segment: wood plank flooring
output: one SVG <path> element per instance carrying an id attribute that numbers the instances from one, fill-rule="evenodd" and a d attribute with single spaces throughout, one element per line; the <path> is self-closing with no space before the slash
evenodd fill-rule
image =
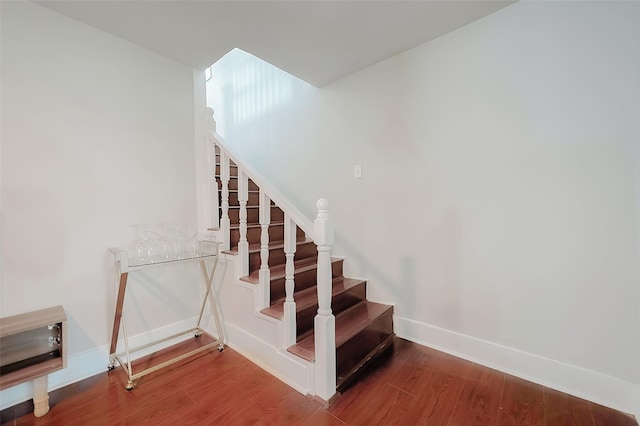
<path id="1" fill-rule="evenodd" d="M 142 378 L 135 390 L 125 391 L 126 375 L 120 367 L 50 393 L 51 410 L 45 417 L 34 418 L 29 402 L 2 411 L 2 425 L 155 425 L 298 425 L 305 426 L 328 425 L 426 425 L 449 426 L 484 425 L 541 425 L 638 426 L 637 422 L 630 416 L 404 340 L 396 338 L 392 352 L 383 357 L 365 379 L 351 386 L 328 410 L 309 397 L 300 394 L 229 348 L 220 353 L 215 350 L 198 355 L 175 366 L 169 367 Z M 200 339 L 192 339 L 178 347 L 141 361 L 145 365 L 161 360 L 172 352 L 203 343 Z"/>

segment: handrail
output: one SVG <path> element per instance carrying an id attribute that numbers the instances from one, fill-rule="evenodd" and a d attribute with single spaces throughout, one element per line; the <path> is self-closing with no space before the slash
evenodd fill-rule
<path id="1" fill-rule="evenodd" d="M 207 135 L 234 163 L 241 167 L 251 180 L 268 195 L 270 199 L 284 211 L 286 211 L 292 219 L 306 234 L 312 238 L 314 237 L 314 227 L 313 222 L 294 205 L 270 184 L 267 181 L 261 174 L 254 169 L 240 161 L 236 157 L 225 144 L 224 139 L 216 132 Z"/>

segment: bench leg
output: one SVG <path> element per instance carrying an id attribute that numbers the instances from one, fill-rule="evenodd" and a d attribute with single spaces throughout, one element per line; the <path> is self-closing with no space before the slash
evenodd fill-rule
<path id="1" fill-rule="evenodd" d="M 33 381 L 34 391 L 34 396 L 33 400 L 34 404 L 34 413 L 35 417 L 39 417 L 43 416 L 48 413 L 49 409 L 48 381 L 48 376 L 46 375 L 41 377 L 37 378 Z"/>

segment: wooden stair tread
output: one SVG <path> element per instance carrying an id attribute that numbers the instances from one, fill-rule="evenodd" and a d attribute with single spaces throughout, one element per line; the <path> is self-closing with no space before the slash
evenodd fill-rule
<path id="1" fill-rule="evenodd" d="M 284 249 L 284 240 L 279 240 L 275 241 L 269 241 L 269 250 L 278 249 Z M 248 252 L 249 254 L 256 253 L 260 252 L 261 248 L 261 243 L 253 243 L 249 245 Z M 297 242 L 297 246 L 314 243 L 312 239 L 308 239 L 302 240 L 295 241 Z M 237 255 L 238 253 L 238 247 L 231 248 L 233 249 L 223 251 L 223 253 Z M 218 229 L 217 227 L 213 230 Z"/>
<path id="2" fill-rule="evenodd" d="M 317 268 L 317 259 L 313 258 L 307 258 L 294 261 L 294 274 L 296 274 Z M 270 267 L 270 276 L 271 280 L 285 278 L 285 264 L 279 264 Z M 259 269 L 242 278 L 240 280 L 251 283 L 256 284 L 259 282 Z M 341 259 L 336 258 L 331 258 L 332 263 Z"/>
<path id="3" fill-rule="evenodd" d="M 254 228 L 261 228 L 261 225 L 258 223 L 247 223 L 247 229 Z M 230 230 L 239 230 L 240 228 L 240 224 L 230 224 Z M 269 226 L 284 226 L 284 222 L 271 222 Z"/>
<path id="4" fill-rule="evenodd" d="M 274 249 L 284 249 L 284 241 L 282 240 L 277 241 L 269 242 L 269 250 Z M 249 244 L 249 253 L 260 252 L 261 248 L 261 243 L 256 243 L 254 244 Z M 312 239 L 307 238 L 304 240 L 296 240 L 297 246 L 308 244 L 312 244 L 314 243 Z"/>
<path id="5" fill-rule="evenodd" d="M 335 321 L 336 348 L 338 348 L 367 327 L 370 323 L 393 307 L 391 306 L 363 300 L 363 301 L 344 311 L 336 316 Z M 297 343 L 286 350 L 304 359 L 311 362 L 315 362 L 315 345 L 314 334 L 312 333 L 302 339 Z"/>
<path id="6" fill-rule="evenodd" d="M 260 243 L 251 243 L 248 247 L 248 253 L 250 254 L 260 252 L 261 248 Z M 280 240 L 279 241 L 269 242 L 269 250 L 274 249 L 284 248 L 284 241 Z M 223 253 L 228 254 L 238 255 L 238 248 L 237 246 L 227 250 L 223 251 Z"/>
<path id="7" fill-rule="evenodd" d="M 308 288 L 294 294 L 294 298 L 296 303 L 296 310 L 299 311 L 317 305 L 317 286 Z M 352 279 L 350 278 L 338 277 L 333 279 L 332 284 L 332 298 L 366 281 L 362 280 Z M 271 304 L 272 305 L 260 311 L 264 314 L 279 319 L 283 319 L 283 307 L 285 298 L 281 298 Z"/>

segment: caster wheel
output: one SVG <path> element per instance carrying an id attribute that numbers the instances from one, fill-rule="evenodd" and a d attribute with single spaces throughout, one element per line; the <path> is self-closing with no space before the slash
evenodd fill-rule
<path id="1" fill-rule="evenodd" d="M 107 371 L 111 371 L 115 369 L 115 365 L 108 365 L 107 370 Z"/>
<path id="2" fill-rule="evenodd" d="M 128 391 L 132 391 L 134 388 L 134 384 L 130 382 L 125 386 L 125 389 Z"/>
<path id="3" fill-rule="evenodd" d="M 223 345 L 219 345 L 217 349 L 219 351 L 217 352 L 222 352 L 224 348 L 224 347 Z"/>

